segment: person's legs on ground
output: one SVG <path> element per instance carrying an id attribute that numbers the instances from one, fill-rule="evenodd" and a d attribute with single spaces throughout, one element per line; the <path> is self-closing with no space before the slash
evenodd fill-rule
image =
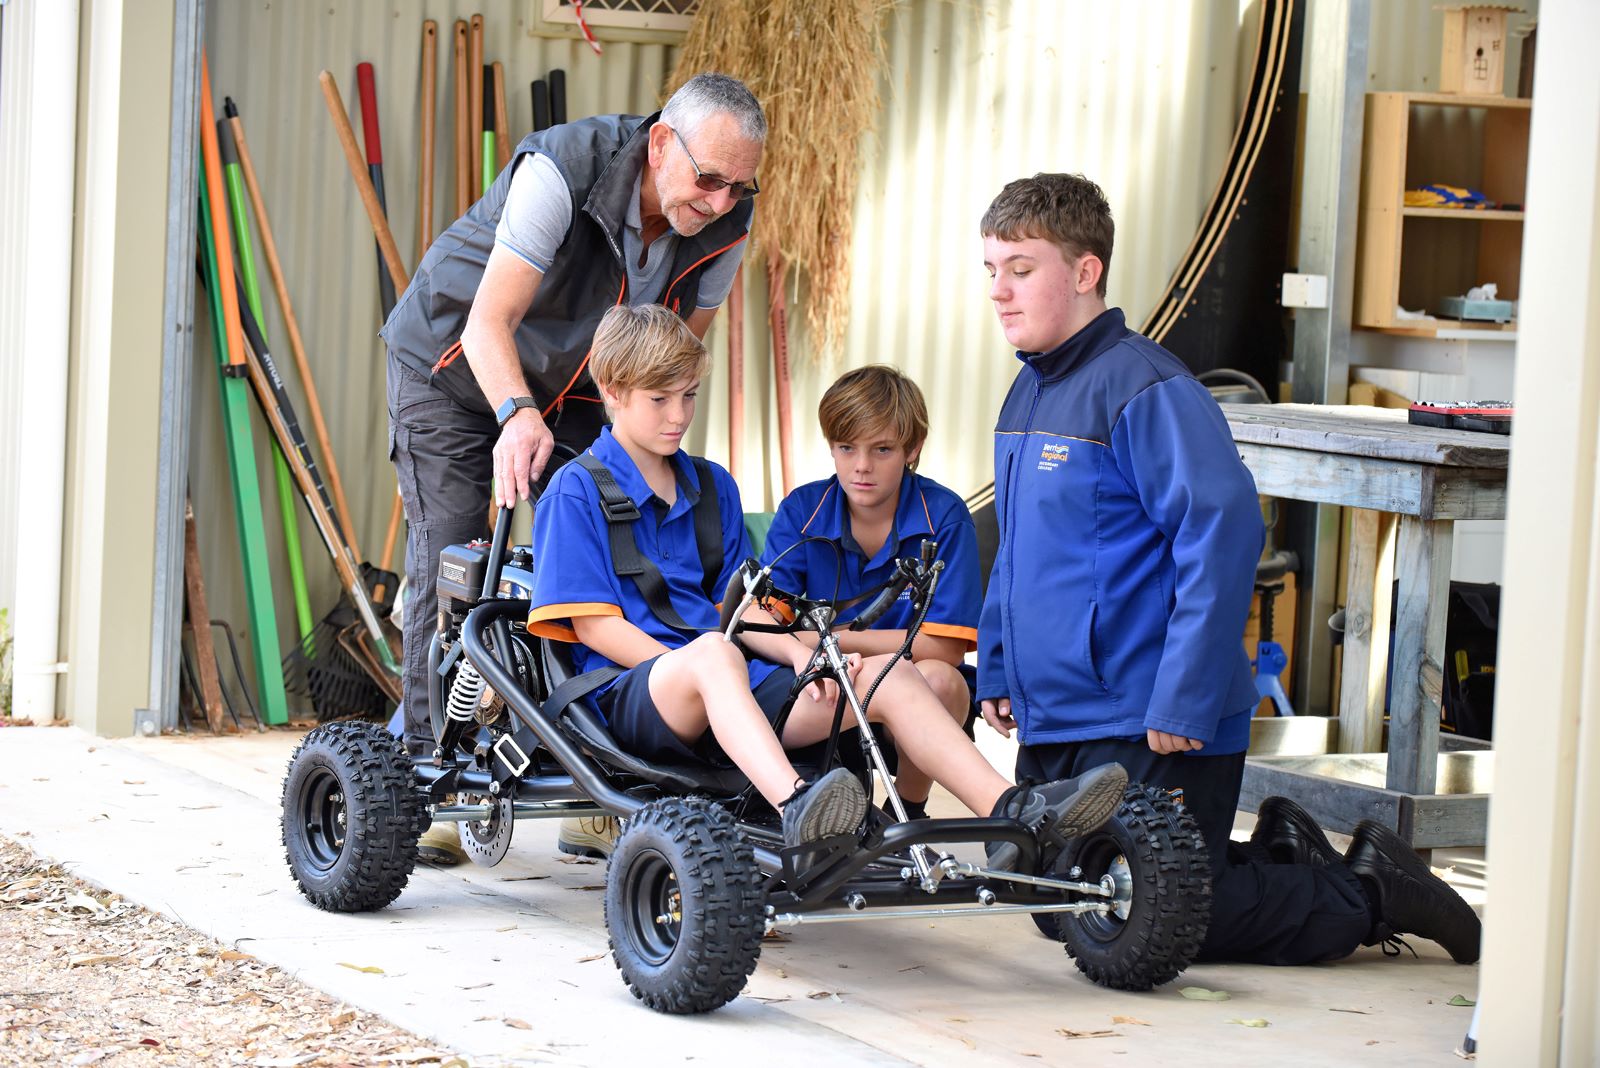
<path id="1" fill-rule="evenodd" d="M 1210 854 L 1213 877 L 1211 922 L 1198 959 L 1287 965 L 1338 959 L 1351 953 L 1372 931 L 1374 915 L 1358 878 L 1343 864 L 1315 867 L 1267 862 L 1264 851 L 1242 848 L 1230 841 L 1243 770 L 1245 754 L 1180 756 L 1155 754 L 1143 739 L 1106 739 L 1062 745 L 1025 746 L 1019 751 L 1017 776 L 1058 776 L 1114 760 L 1126 766 L 1132 780 L 1167 790 L 1182 789 L 1184 804 L 1198 824 Z"/>
<path id="2" fill-rule="evenodd" d="M 391 421 L 391 454 L 407 519 L 406 557 L 407 595 L 404 616 L 402 663 L 405 746 L 413 755 L 431 752 L 434 743 L 428 681 L 428 651 L 436 626 L 438 553 L 443 546 L 485 535 L 495 429 L 493 420 L 465 410 L 392 357 L 389 363 L 388 395 Z M 441 823 L 429 828 L 419 841 L 419 858 L 435 864 L 453 864 L 465 859 L 455 826 Z"/>

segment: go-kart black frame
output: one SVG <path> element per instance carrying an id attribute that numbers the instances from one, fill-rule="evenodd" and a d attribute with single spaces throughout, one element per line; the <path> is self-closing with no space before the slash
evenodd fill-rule
<path id="1" fill-rule="evenodd" d="M 977 817 L 870 821 L 863 832 L 787 849 L 777 817 L 736 770 L 653 767 L 622 751 L 584 702 L 564 700 L 574 689 L 570 664 L 557 644 L 527 634 L 527 550 L 506 551 L 511 517 L 503 509 L 485 557 L 475 605 L 441 591 L 441 628 L 431 660 L 437 746 L 432 754 L 410 758 L 375 724 L 330 724 L 307 736 L 284 784 L 284 842 L 300 888 L 320 907 L 350 912 L 381 908 L 398 896 L 415 861 L 415 836 L 431 822 L 459 821 L 472 858 L 491 865 L 503 857 L 516 819 L 603 812 L 622 819 L 625 829 L 608 873 L 607 916 L 616 962 L 637 996 L 661 1012 L 712 1010 L 736 995 L 753 969 L 763 932 L 807 923 L 959 915 L 1032 914 L 1042 930 L 1060 936 L 1082 970 L 1103 985 L 1143 990 L 1180 974 L 1198 948 L 1210 907 L 1207 852 L 1191 817 L 1162 792 L 1131 784 L 1123 806 L 1104 829 L 1042 859 L 1034 832 L 1011 819 Z M 836 681 L 840 703 L 822 764 L 835 763 L 843 717 L 854 713 L 868 791 L 875 782 L 902 814 L 889 772 L 865 715 L 874 687 L 858 700 L 832 628 L 838 605 L 780 594 L 752 560 L 739 570 L 722 603 L 726 638 L 746 629 L 814 631 L 818 656 L 791 694 L 816 677 Z M 917 610 L 901 656 L 907 655 L 942 565 L 927 558 L 900 561 L 894 579 L 859 616 L 869 621 L 908 589 Z M 1012 842 L 1021 854 L 1015 871 L 999 871 L 959 860 L 934 846 Z M 474 671 L 483 703 L 503 700 L 506 713 L 487 729 L 471 707 L 450 710 L 446 683 Z M 772 626 L 743 622 L 744 606 L 780 597 L 794 611 L 791 623 Z M 685 899 L 706 871 L 717 880 L 707 899 L 740 914 L 731 925 Z M 388 808 L 361 784 L 401 782 L 409 769 L 414 787 L 388 791 Z M 362 848 L 389 852 L 352 866 L 350 838 Z M 701 954 L 688 970 L 673 958 Z"/>

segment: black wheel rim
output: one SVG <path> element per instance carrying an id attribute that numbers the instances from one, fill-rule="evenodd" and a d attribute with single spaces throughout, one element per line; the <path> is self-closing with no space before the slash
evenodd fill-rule
<path id="1" fill-rule="evenodd" d="M 320 875 L 331 871 L 341 855 L 346 835 L 347 815 L 343 787 L 336 775 L 327 767 L 317 767 L 308 775 L 302 787 L 298 816 L 298 825 L 309 863 Z"/>
<path id="2" fill-rule="evenodd" d="M 1080 880 L 1087 882 L 1098 882 L 1118 864 L 1126 866 L 1127 862 L 1122 846 L 1111 836 L 1099 834 L 1083 841 L 1075 860 L 1076 866 L 1081 869 Z M 1126 928 L 1126 921 L 1114 912 L 1085 912 L 1074 915 L 1078 928 L 1089 937 L 1100 942 L 1111 942 L 1120 936 Z"/>
<path id="3" fill-rule="evenodd" d="M 652 967 L 660 967 L 669 960 L 678 943 L 682 928 L 682 905 L 676 874 L 667 858 L 658 851 L 648 850 L 636 857 L 627 870 L 624 896 L 628 906 L 625 914 L 626 934 L 638 956 Z"/>

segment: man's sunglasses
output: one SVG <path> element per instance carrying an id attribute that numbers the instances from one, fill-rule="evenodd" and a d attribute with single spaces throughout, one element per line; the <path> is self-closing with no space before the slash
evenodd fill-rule
<path id="1" fill-rule="evenodd" d="M 699 189 L 708 192 L 716 192 L 727 188 L 733 199 L 738 202 L 754 196 L 760 191 L 754 178 L 748 182 L 730 182 L 717 176 L 705 173 L 699 167 L 682 136 L 676 129 L 672 128 L 673 133 L 688 158 L 696 174 L 696 184 Z"/>

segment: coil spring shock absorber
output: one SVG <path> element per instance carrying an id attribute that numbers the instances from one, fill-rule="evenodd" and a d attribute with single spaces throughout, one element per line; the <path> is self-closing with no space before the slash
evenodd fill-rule
<path id="1" fill-rule="evenodd" d="M 485 681 L 473 665 L 463 657 L 457 671 L 446 705 L 446 715 L 450 719 L 466 723 L 473 723 L 485 686 Z"/>

